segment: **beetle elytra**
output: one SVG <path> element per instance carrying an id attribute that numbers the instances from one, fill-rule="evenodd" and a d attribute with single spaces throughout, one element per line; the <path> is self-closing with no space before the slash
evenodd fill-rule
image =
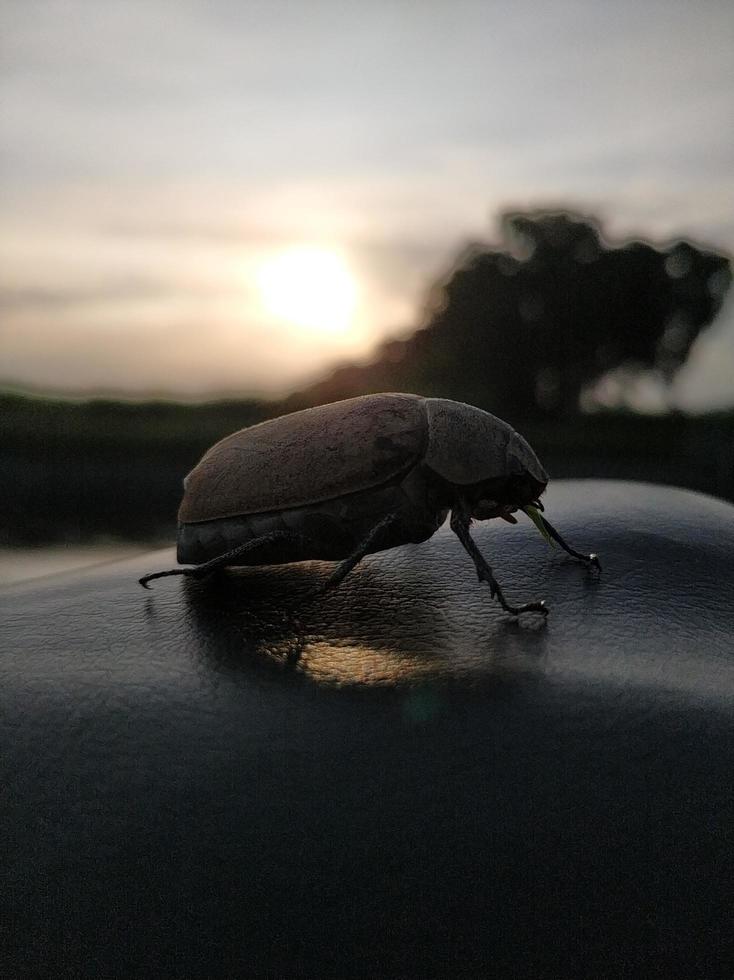
<path id="1" fill-rule="evenodd" d="M 450 525 L 474 563 L 480 581 L 486 581 L 504 610 L 514 615 L 531 611 L 548 613 L 543 601 L 511 606 L 470 534 L 471 521 L 501 518 L 515 525 L 514 512 L 524 510 L 544 534 L 585 565 L 600 568 L 596 555 L 584 555 L 569 547 L 545 518 L 540 499 L 549 477 L 529 444 L 505 422 L 481 409 L 446 399 L 393 393 L 366 395 L 281 416 L 233 433 L 213 446 L 184 480 L 184 495 L 178 514 L 178 563 L 196 566 L 148 574 L 139 580 L 144 587 L 154 578 L 180 574 L 200 578 L 228 565 L 264 565 L 320 559 L 340 562 L 325 582 L 324 590 L 337 586 L 365 555 L 430 538 L 451 513 Z"/>

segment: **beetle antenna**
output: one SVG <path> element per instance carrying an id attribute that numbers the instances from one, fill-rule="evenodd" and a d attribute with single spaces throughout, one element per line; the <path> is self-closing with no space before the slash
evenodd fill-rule
<path id="1" fill-rule="evenodd" d="M 569 546 L 545 517 L 545 516 L 539 513 L 539 517 L 543 525 L 550 536 L 554 540 L 570 555 L 588 566 L 594 566 L 597 570 L 601 571 L 601 565 L 598 556 L 594 554 L 585 555 L 578 552 Z"/>

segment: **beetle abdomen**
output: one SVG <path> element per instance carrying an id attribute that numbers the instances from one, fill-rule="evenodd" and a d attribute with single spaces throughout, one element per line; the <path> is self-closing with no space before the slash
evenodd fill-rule
<path id="1" fill-rule="evenodd" d="M 179 522 L 188 523 L 299 508 L 378 486 L 410 470 L 422 456 L 428 439 L 424 398 L 405 394 L 381 394 L 359 397 L 282 416 L 232 434 L 213 446 L 186 478 L 184 498 L 179 511 Z"/>
<path id="2" fill-rule="evenodd" d="M 392 483 L 304 506 L 179 525 L 178 538 L 178 562 L 184 564 L 202 564 L 250 541 L 276 531 L 293 531 L 294 539 L 265 544 L 239 562 L 235 559 L 232 564 L 262 565 L 312 560 L 339 560 L 348 557 L 386 515 L 397 514 L 398 521 L 371 550 L 378 551 L 409 543 L 419 543 L 429 538 L 445 520 L 448 510 L 437 498 L 423 467 L 417 467 L 398 483 Z"/>

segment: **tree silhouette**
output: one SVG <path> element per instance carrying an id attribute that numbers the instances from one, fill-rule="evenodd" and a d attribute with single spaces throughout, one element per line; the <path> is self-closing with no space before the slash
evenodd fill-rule
<path id="1" fill-rule="evenodd" d="M 382 345 L 374 362 L 366 367 L 346 366 L 297 397 L 296 401 L 330 400 L 373 390 L 411 390 L 469 401 L 515 419 L 577 413 L 582 389 L 614 368 L 652 369 L 668 383 L 685 360 L 696 337 L 717 313 L 732 279 L 729 258 L 681 240 L 660 251 L 647 242 L 635 241 L 616 247 L 607 246 L 595 219 L 566 211 L 542 211 L 506 213 L 499 222 L 503 238 L 500 247 L 470 246 L 461 253 L 450 275 L 431 289 L 423 327 L 406 340 L 391 340 Z"/>

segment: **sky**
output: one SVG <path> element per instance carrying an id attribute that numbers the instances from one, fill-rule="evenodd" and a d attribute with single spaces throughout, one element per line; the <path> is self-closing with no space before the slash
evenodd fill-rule
<path id="1" fill-rule="evenodd" d="M 572 206 L 599 216 L 610 239 L 643 236 L 662 243 L 680 235 L 734 252 L 734 3 L 709 1 L 536 2 L 285 0 L 143 0 L 71 2 L 0 0 L 0 382 L 45 389 L 202 397 L 209 393 L 279 393 L 321 375 L 343 360 L 367 359 L 381 339 L 415 329 L 431 281 L 445 273 L 465 243 L 496 238 L 496 218 L 505 207 Z M 730 303 L 697 345 L 675 388 L 680 405 L 696 410 L 734 404 L 734 307 Z"/>

